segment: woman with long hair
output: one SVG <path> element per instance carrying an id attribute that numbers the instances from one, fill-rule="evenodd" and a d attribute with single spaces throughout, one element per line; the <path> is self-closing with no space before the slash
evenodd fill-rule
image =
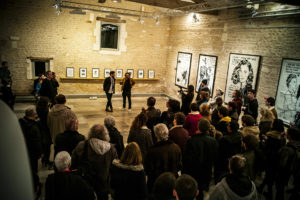
<path id="1" fill-rule="evenodd" d="M 143 112 L 136 116 L 131 126 L 128 138 L 127 143 L 134 142 L 135 142 L 138 144 L 142 154 L 143 159 L 143 161 L 148 150 L 153 144 L 152 136 L 151 133 L 150 129 L 148 129 L 146 125 L 147 119 L 147 115 Z"/>
<path id="2" fill-rule="evenodd" d="M 113 199 L 118 200 L 122 199 L 141 200 L 146 199 L 147 195 L 147 191 L 145 174 L 142 162 L 142 155 L 139 146 L 136 142 L 130 142 L 126 147 L 120 159 L 120 160 L 115 159 L 112 163 L 111 174 L 111 186 L 114 191 L 113 195 Z"/>
<path id="3" fill-rule="evenodd" d="M 261 116 L 259 125 L 260 135 L 261 140 L 262 135 L 266 135 L 267 132 L 270 131 L 272 123 L 275 118 L 271 110 L 270 110 L 266 108 L 261 108 L 260 111 Z"/>

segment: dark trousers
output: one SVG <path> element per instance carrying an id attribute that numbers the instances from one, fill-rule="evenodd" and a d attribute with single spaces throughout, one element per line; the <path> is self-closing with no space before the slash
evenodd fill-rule
<path id="1" fill-rule="evenodd" d="M 129 107 L 127 108 L 131 109 L 131 91 L 123 91 L 122 95 L 123 97 L 123 108 L 127 107 L 126 106 L 126 98 L 127 96 L 128 100 Z"/>
<path id="2" fill-rule="evenodd" d="M 111 102 L 112 96 L 114 94 L 110 93 L 106 93 L 107 101 L 106 108 L 107 110 L 110 106 L 111 110 L 113 109 L 112 104 L 112 100 Z"/>

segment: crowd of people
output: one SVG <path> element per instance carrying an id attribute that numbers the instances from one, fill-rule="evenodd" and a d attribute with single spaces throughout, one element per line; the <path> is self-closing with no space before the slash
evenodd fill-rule
<path id="1" fill-rule="evenodd" d="M 205 191 L 210 193 L 209 198 L 213 200 L 222 199 L 257 199 L 258 193 L 263 194 L 268 199 L 272 199 L 275 193 L 276 200 L 284 199 L 285 194 L 289 193 L 290 199 L 300 199 L 300 137 L 299 122 L 291 123 L 289 128 L 285 132 L 284 123 L 278 116 L 274 107 L 275 99 L 271 97 L 265 99 L 265 107 L 259 108 L 255 90 L 249 89 L 248 96 L 243 99 L 239 90 L 234 91 L 232 100 L 225 105 L 223 101 L 223 93 L 222 89 L 217 89 L 215 97 L 210 99 L 210 91 L 207 85 L 207 81 L 203 79 L 194 103 L 194 85 L 189 85 L 187 91 L 179 90 L 183 101 L 169 99 L 166 104 L 167 110 L 162 112 L 155 107 L 156 99 L 152 97 L 147 98 L 147 106 L 136 116 L 131 125 L 126 145 L 124 145 L 123 137 L 117 128 L 114 117 L 108 115 L 102 124 L 96 124 L 91 127 L 87 138 L 78 132 L 78 120 L 76 114 L 66 105 L 66 96 L 57 93 L 58 84 L 54 72 L 48 71 L 34 81 L 34 94 L 36 98 L 36 107 L 26 109 L 24 117 L 19 120 L 27 146 L 34 185 L 35 196 L 39 197 L 41 193 L 41 185 L 38 175 L 38 160 L 41 159 L 43 166 L 49 169 L 54 169 L 54 173 L 48 176 L 45 186 L 45 199 L 110 199 L 144 199 L 159 200 L 178 199 L 182 200 L 203 199 Z M 107 96 L 106 112 L 113 112 L 111 99 L 115 89 L 115 74 L 112 70 L 109 77 L 105 80 L 103 88 Z M 128 111 L 131 111 L 131 89 L 134 83 L 128 72 L 122 81 L 123 111 L 126 107 L 126 97 L 128 100 Z M 3 62 L 0 72 L 1 80 L 3 87 L 1 91 L 11 92 L 11 78 L 7 62 Z M 50 146 L 54 145 L 54 162 L 50 162 Z M 13 108 L 13 96 L 5 102 Z M 258 185 L 253 184 L 259 176 L 264 180 Z M 293 189 L 285 190 L 290 180 Z M 210 187 L 211 183 L 215 183 L 215 187 Z M 240 119 L 242 126 L 238 125 Z M 275 184 L 276 192 L 273 191 Z"/>

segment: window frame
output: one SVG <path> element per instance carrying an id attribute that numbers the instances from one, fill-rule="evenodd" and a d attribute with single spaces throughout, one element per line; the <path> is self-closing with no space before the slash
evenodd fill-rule
<path id="1" fill-rule="evenodd" d="M 45 72 L 49 71 L 50 69 L 50 59 L 46 60 L 48 59 L 39 59 L 41 60 L 37 59 L 31 59 L 31 65 L 32 77 L 30 78 L 35 79 L 39 77 L 37 76 L 35 76 L 35 62 L 45 62 Z"/>
<path id="2" fill-rule="evenodd" d="M 101 50 L 108 51 L 119 51 L 120 49 L 120 40 L 121 28 L 121 24 L 119 23 L 110 22 L 106 21 L 101 21 L 100 24 L 100 34 L 99 32 L 100 38 L 100 52 Z M 104 25 L 105 24 L 110 24 L 118 27 L 118 33 L 117 44 L 117 48 L 102 48 L 101 45 L 102 41 L 101 43 L 102 39 L 102 25 Z"/>

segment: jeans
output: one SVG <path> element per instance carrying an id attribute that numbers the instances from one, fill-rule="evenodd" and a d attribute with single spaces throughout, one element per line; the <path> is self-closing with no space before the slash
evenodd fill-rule
<path id="1" fill-rule="evenodd" d="M 126 98 L 127 96 L 128 100 L 129 107 L 127 108 L 131 109 L 131 91 L 123 91 L 122 95 L 123 97 L 123 108 L 127 107 L 126 106 Z"/>
<path id="2" fill-rule="evenodd" d="M 106 93 L 107 101 L 106 108 L 107 110 L 110 106 L 111 110 L 113 110 L 112 103 L 111 98 L 112 100 L 112 95 L 114 94 L 111 93 Z"/>

